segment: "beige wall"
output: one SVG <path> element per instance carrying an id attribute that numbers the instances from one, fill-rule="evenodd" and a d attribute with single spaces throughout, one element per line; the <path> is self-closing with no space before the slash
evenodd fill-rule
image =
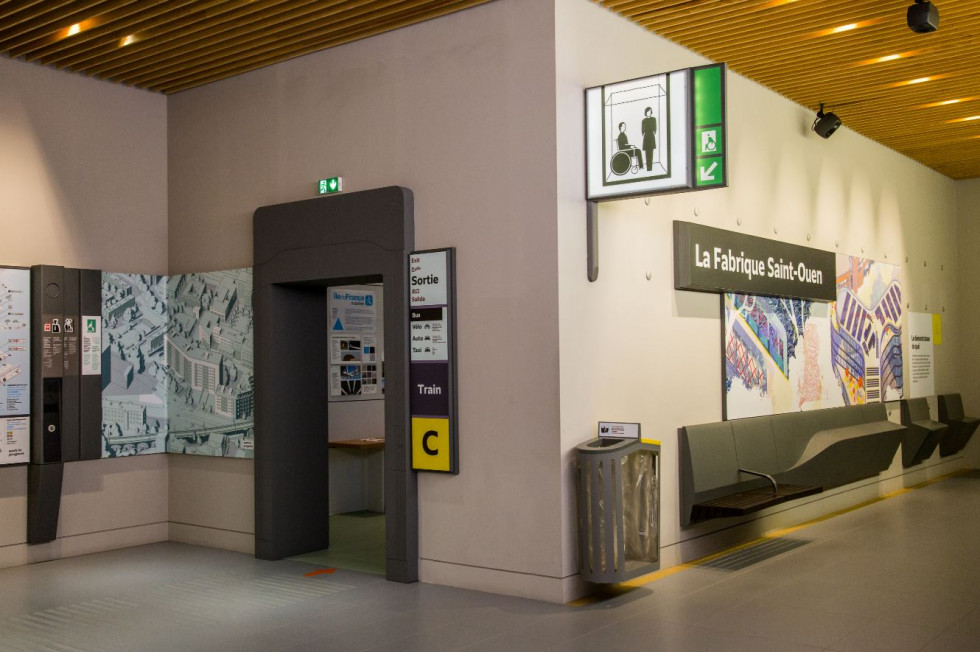
<path id="1" fill-rule="evenodd" d="M 343 174 L 346 192 L 397 184 L 414 190 L 417 248 L 458 247 L 460 476 L 419 475 L 421 574 L 424 580 L 479 587 L 505 583 L 508 591 L 561 600 L 562 585 L 557 372 L 557 241 L 555 220 L 554 19 L 552 3 L 529 0 L 502 0 L 429 22 L 311 55 L 170 97 L 170 273 L 251 265 L 251 215 L 258 206 L 313 197 L 316 178 Z M 172 479 L 204 488 L 214 484 L 210 460 Z M 195 493 L 171 488 L 171 515 L 183 513 Z"/>
<path id="2" fill-rule="evenodd" d="M 980 349 L 974 336 L 970 335 L 980 319 L 980 260 L 976 253 L 980 248 L 980 179 L 956 181 L 958 213 L 958 249 L 960 265 L 957 289 L 960 307 L 958 328 L 964 339 L 959 352 L 962 357 L 960 364 L 961 374 L 959 381 L 952 390 L 962 393 L 966 415 L 980 416 Z M 967 447 L 966 452 L 974 467 L 980 466 L 980 435 L 976 435 Z"/>
<path id="3" fill-rule="evenodd" d="M 0 57 L 0 225 L 0 264 L 21 266 L 47 264 L 120 271 L 167 272 L 167 185 L 166 102 L 165 97 Z M 26 467 L 0 468 L 0 567 L 167 539 L 167 456 L 160 455 L 149 458 L 70 463 L 66 465 L 58 540 L 39 546 L 26 546 Z"/>
<path id="4" fill-rule="evenodd" d="M 705 63 L 702 58 L 585 0 L 557 0 L 558 212 L 562 459 L 564 467 L 566 573 L 575 569 L 572 448 L 593 436 L 598 419 L 640 421 L 646 436 L 663 441 L 662 541 L 666 566 L 727 542 L 724 535 L 702 536 L 733 523 L 730 519 L 683 532 L 678 525 L 677 427 L 721 420 L 720 308 L 718 295 L 673 291 L 672 220 L 684 220 L 763 237 L 901 264 L 904 297 L 913 311 L 942 312 L 945 342 L 936 350 L 937 393 L 959 388 L 961 342 L 956 284 L 959 280 L 954 182 L 851 131 L 846 126 L 826 141 L 809 132 L 813 113 L 734 73 L 728 73 L 728 133 L 730 188 L 606 203 L 599 206 L 600 252 L 598 283 L 586 280 L 583 122 L 582 88 Z M 781 511 L 739 531 L 738 536 L 805 518 L 962 464 L 958 460 L 903 478 L 900 462 L 883 475 L 896 480 L 851 491 L 843 497 L 820 496 L 818 505 Z"/>

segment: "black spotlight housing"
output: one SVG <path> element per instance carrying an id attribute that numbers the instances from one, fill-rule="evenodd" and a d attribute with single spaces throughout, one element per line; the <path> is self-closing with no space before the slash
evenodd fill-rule
<path id="1" fill-rule="evenodd" d="M 911 5 L 907 11 L 907 22 L 908 26 L 913 32 L 920 33 L 927 33 L 935 31 L 939 28 L 939 11 L 937 7 L 927 0 L 915 0 L 915 4 Z"/>
<path id="2" fill-rule="evenodd" d="M 812 130 L 824 139 L 828 138 L 839 129 L 842 123 L 839 117 L 835 114 L 831 112 L 824 113 L 823 109 L 824 105 L 821 103 L 814 122 L 812 126 Z"/>

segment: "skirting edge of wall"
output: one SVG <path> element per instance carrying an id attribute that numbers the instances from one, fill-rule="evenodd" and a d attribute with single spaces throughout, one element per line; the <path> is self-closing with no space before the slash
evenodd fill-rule
<path id="1" fill-rule="evenodd" d="M 589 590 L 578 574 L 563 578 L 538 575 L 504 570 L 472 566 L 421 558 L 419 562 L 419 575 L 422 582 L 538 600 L 560 604 L 565 604 L 587 594 Z"/>
<path id="2" fill-rule="evenodd" d="M 155 523 L 62 537 L 48 543 L 30 546 L 25 543 L 21 543 L 0 547 L 0 568 L 4 568 L 42 562 L 159 542 L 168 541 L 168 522 Z"/>
<path id="3" fill-rule="evenodd" d="M 183 543 L 226 550 L 254 555 L 255 551 L 255 537 L 254 533 L 241 532 L 175 522 L 170 522 L 168 540 Z"/>

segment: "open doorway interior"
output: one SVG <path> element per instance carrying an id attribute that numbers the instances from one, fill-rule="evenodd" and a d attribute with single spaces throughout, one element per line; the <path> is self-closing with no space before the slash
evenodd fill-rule
<path id="1" fill-rule="evenodd" d="M 383 575 L 386 570 L 385 537 L 384 461 L 385 451 L 384 320 L 384 296 L 382 282 L 378 283 L 334 285 L 326 287 L 327 297 L 328 385 L 323 404 L 327 410 L 328 467 L 326 471 L 329 485 L 329 548 L 299 556 L 294 559 L 325 566 Z"/>

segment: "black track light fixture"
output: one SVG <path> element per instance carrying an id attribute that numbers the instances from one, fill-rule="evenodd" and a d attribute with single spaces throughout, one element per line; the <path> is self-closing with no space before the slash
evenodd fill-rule
<path id="1" fill-rule="evenodd" d="M 913 32 L 920 33 L 927 33 L 935 31 L 939 28 L 939 11 L 937 7 L 927 0 L 915 0 L 914 4 L 909 7 L 907 11 L 907 22 L 908 26 Z"/>
<path id="2" fill-rule="evenodd" d="M 831 112 L 824 112 L 824 103 L 820 103 L 820 107 L 812 126 L 812 130 L 820 136 L 825 139 L 829 138 L 832 134 L 836 132 L 842 124 L 840 118 L 835 114 Z"/>

